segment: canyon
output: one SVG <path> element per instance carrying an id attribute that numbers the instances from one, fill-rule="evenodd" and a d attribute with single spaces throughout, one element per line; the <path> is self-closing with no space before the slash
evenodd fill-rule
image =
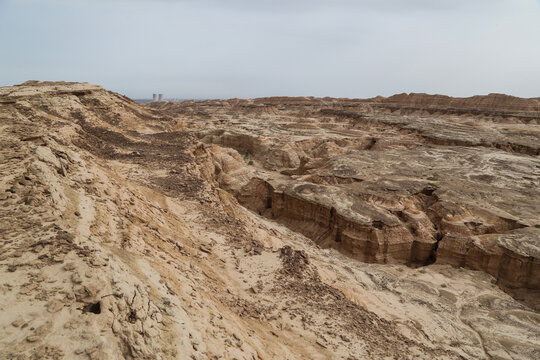
<path id="1" fill-rule="evenodd" d="M 0 89 L 0 359 L 537 359 L 540 352 L 540 98 L 522 99 L 500 94 L 462 98 L 422 94 L 406 94 L 368 99 L 279 97 L 138 104 L 123 96 L 88 83 L 30 82 Z"/>
<path id="2" fill-rule="evenodd" d="M 221 187 L 235 195 L 241 204 L 259 214 L 275 220 L 306 236 L 323 248 L 330 247 L 363 262 L 406 264 L 415 267 L 437 263 L 484 271 L 495 277 L 499 285 L 514 294 L 527 293 L 532 301 L 538 298 L 540 287 L 540 266 L 537 242 L 540 237 L 540 219 L 538 215 L 540 162 L 539 99 L 530 99 L 525 106 L 524 100 L 498 94 L 464 99 L 417 94 L 359 101 L 344 99 L 283 99 L 277 98 L 153 105 L 172 115 L 179 114 L 193 120 L 183 124 L 185 129 L 194 129 L 202 143 L 219 145 L 217 149 L 210 148 L 218 181 Z M 223 154 L 223 147 L 237 152 Z M 247 159 L 248 167 L 237 154 Z"/>

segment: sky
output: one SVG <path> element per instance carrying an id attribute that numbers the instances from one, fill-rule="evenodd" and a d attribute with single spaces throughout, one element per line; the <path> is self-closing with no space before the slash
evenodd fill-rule
<path id="1" fill-rule="evenodd" d="M 0 0 L 0 87 L 32 80 L 77 81 L 94 83 L 133 98 L 150 98 L 153 93 L 163 93 L 165 97 L 189 99 L 276 96 L 324 96 L 362 98 L 406 92 L 420 92 L 462 96 L 493 93 L 504 93 L 522 97 L 540 97 L 540 0 L 152 0 Z"/>

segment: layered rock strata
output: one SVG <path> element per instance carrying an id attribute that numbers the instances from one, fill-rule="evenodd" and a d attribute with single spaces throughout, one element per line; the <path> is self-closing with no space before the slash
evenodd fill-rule
<path id="1" fill-rule="evenodd" d="M 435 263 L 480 270 L 493 275 L 502 288 L 538 294 L 540 221 L 538 204 L 540 179 L 540 137 L 538 99 L 522 99 L 499 95 L 462 99 L 418 94 L 364 100 L 297 98 L 269 98 L 249 100 L 211 101 L 156 105 L 163 111 L 180 120 L 186 129 L 196 128 L 197 136 L 206 143 L 229 149 L 226 157 L 221 149 L 212 146 L 207 150 L 214 155 L 217 171 L 216 176 L 222 187 L 236 194 L 240 202 L 255 212 L 278 221 L 310 238 L 322 247 L 332 247 L 358 260 L 379 263 L 395 263 L 419 266 Z"/>

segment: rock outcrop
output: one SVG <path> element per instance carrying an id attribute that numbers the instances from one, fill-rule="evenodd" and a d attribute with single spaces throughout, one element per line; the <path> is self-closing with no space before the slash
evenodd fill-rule
<path id="1" fill-rule="evenodd" d="M 432 95 L 417 93 L 411 93 L 409 94 L 399 94 L 386 98 L 379 98 L 373 99 L 378 102 L 399 104 L 404 105 L 411 105 L 425 108 L 434 107 L 443 107 L 459 109 L 478 110 L 485 110 L 489 111 L 498 110 L 502 110 L 522 112 L 540 112 L 540 98 L 534 98 L 528 99 L 511 96 L 503 94 L 490 94 L 486 96 L 474 96 L 466 98 L 459 98 L 440 95 Z"/>

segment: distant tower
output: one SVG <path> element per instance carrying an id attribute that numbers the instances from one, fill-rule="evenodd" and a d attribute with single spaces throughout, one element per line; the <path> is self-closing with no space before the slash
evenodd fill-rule
<path id="1" fill-rule="evenodd" d="M 163 101 L 163 94 L 159 94 L 158 97 L 158 101 Z"/>
<path id="2" fill-rule="evenodd" d="M 155 94 L 154 92 L 153 97 L 153 102 L 159 101 L 158 100 L 158 94 Z"/>

